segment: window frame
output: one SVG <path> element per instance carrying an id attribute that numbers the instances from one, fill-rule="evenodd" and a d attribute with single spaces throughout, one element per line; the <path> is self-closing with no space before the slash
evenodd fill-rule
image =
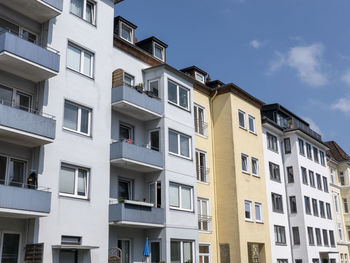
<path id="1" fill-rule="evenodd" d="M 198 227 L 198 231 L 207 233 L 211 231 L 210 216 L 210 203 L 209 199 L 197 197 L 197 203 L 201 204 L 199 205 L 201 206 L 197 207 L 198 213 L 198 225 L 201 225 L 201 227 Z M 207 211 L 207 215 L 206 216 L 207 218 L 204 219 L 205 215 L 204 217 L 202 214 L 202 204 L 205 203 Z M 206 219 L 207 225 L 208 230 L 203 229 L 203 221 L 205 221 Z M 200 218 L 200 215 L 202 217 Z"/>
<path id="2" fill-rule="evenodd" d="M 300 236 L 299 227 L 292 227 L 292 231 L 293 243 L 294 247 L 295 245 L 299 245 L 301 244 L 300 241 Z"/>
<path id="3" fill-rule="evenodd" d="M 178 239 L 170 239 L 170 255 L 171 253 L 171 242 L 180 242 L 180 263 L 187 263 L 185 262 L 184 261 L 184 256 L 183 252 L 184 248 L 183 247 L 185 242 L 187 243 L 191 243 L 192 253 L 192 262 L 195 262 L 195 259 L 196 255 L 194 245 L 195 247 L 195 242 L 194 240 Z M 171 258 L 170 259 L 171 261 Z"/>
<path id="4" fill-rule="evenodd" d="M 272 211 L 276 213 L 284 214 L 283 201 L 283 196 L 279 194 L 271 192 Z"/>
<path id="5" fill-rule="evenodd" d="M 266 134 L 267 144 L 267 148 L 272 151 L 276 153 L 278 153 L 279 152 L 278 147 L 279 149 L 278 145 L 278 141 L 277 136 L 274 135 L 268 132 Z M 270 146 L 270 142 L 269 138 L 271 138 L 272 139 L 271 144 Z"/>
<path id="6" fill-rule="evenodd" d="M 205 76 L 202 74 L 196 71 L 195 72 L 195 79 L 200 82 L 204 84 L 205 84 Z"/>
<path id="7" fill-rule="evenodd" d="M 263 216 L 262 203 L 258 202 L 255 202 L 254 205 L 255 221 L 255 222 L 259 223 L 263 223 L 264 221 Z M 257 218 L 257 212 L 256 214 L 257 209 L 258 208 L 260 212 L 260 217 L 262 218 L 258 219 Z"/>
<path id="8" fill-rule="evenodd" d="M 175 185 L 178 187 L 178 191 L 179 195 L 178 194 L 179 207 L 178 207 L 171 205 L 170 200 L 170 196 L 169 199 L 169 208 L 172 210 L 177 210 L 189 212 L 193 212 L 194 210 L 194 199 L 193 195 L 194 189 L 193 191 L 193 186 L 181 184 L 174 182 L 169 182 L 169 187 L 170 189 L 170 185 Z M 190 209 L 182 208 L 182 196 L 181 191 L 182 187 L 185 187 L 190 189 L 190 197 L 191 195 L 190 204 L 191 208 Z"/>
<path id="9" fill-rule="evenodd" d="M 151 92 L 154 97 L 159 98 L 160 98 L 160 80 L 161 79 L 158 78 L 154 79 L 148 80 L 148 88 L 147 88 L 149 92 Z M 157 86 L 158 94 L 156 97 L 151 89 L 151 83 L 154 83 L 157 82 Z"/>
<path id="10" fill-rule="evenodd" d="M 94 71 L 95 59 L 95 53 L 71 41 L 68 41 L 66 52 L 66 68 L 73 71 L 78 73 L 91 79 L 94 79 L 95 69 Z M 68 65 L 68 47 L 70 46 L 76 49 L 80 50 L 80 56 L 79 67 L 79 71 L 69 66 Z M 84 73 L 84 61 L 85 53 L 90 55 L 91 56 L 90 67 L 90 75 Z"/>
<path id="11" fill-rule="evenodd" d="M 196 170 L 197 182 L 207 184 L 209 183 L 209 179 L 208 164 L 208 156 L 207 152 L 197 149 L 195 149 L 195 154 Z M 199 164 L 199 158 L 202 153 L 205 159 L 205 167 L 196 165 Z M 204 170 L 205 176 L 204 174 L 205 180 L 203 181 L 201 180 L 201 176 L 202 176 L 201 172 L 203 172 L 202 169 Z"/>
<path id="12" fill-rule="evenodd" d="M 247 154 L 241 153 L 241 167 L 242 173 L 250 174 L 249 157 Z M 247 159 L 246 160 L 246 170 L 243 169 L 243 158 Z"/>
<path id="13" fill-rule="evenodd" d="M 71 14 L 77 17 L 94 26 L 96 26 L 97 3 L 95 1 L 89 0 L 82 0 L 83 2 L 83 15 L 82 17 L 74 13 L 73 14 L 72 7 L 72 1 L 70 1 L 70 14 Z M 86 17 L 86 13 L 87 5 L 89 4 L 93 6 L 92 11 L 92 22 L 88 21 Z"/>
<path id="14" fill-rule="evenodd" d="M 247 130 L 247 127 L 246 114 L 243 110 L 238 109 L 238 121 L 239 127 L 245 130 Z M 240 114 L 244 115 L 243 116 L 244 126 L 241 125 L 240 120 Z"/>
<path id="15" fill-rule="evenodd" d="M 312 148 L 311 144 L 310 144 L 307 142 L 305 142 L 305 145 L 307 157 L 308 158 L 311 160 L 312 160 Z"/>
<path id="16" fill-rule="evenodd" d="M 251 171 L 252 175 L 256 177 L 260 177 L 259 160 L 258 158 L 252 157 L 251 158 Z M 257 163 L 256 164 L 256 171 L 254 174 L 254 171 L 253 166 L 254 168 L 253 162 Z"/>
<path id="17" fill-rule="evenodd" d="M 291 152 L 291 141 L 289 137 L 288 138 L 284 138 L 283 143 L 284 141 L 284 153 L 286 154 L 290 154 Z M 287 146 L 288 144 L 288 148 Z"/>
<path id="18" fill-rule="evenodd" d="M 180 108 L 189 112 L 190 112 L 191 106 L 191 98 L 190 100 L 191 95 L 190 90 L 187 88 L 181 85 L 169 78 L 168 79 L 167 85 L 168 91 L 168 97 L 167 99 L 168 103 L 169 103 Z M 169 99 L 169 82 L 170 82 L 175 85 L 176 85 L 176 103 L 170 100 Z M 182 89 L 186 91 L 187 93 L 187 108 L 184 107 L 180 105 L 180 89 Z"/>
<path id="19" fill-rule="evenodd" d="M 245 217 L 245 221 L 252 222 L 253 222 L 253 216 L 252 201 L 248 200 L 244 200 L 244 205 Z M 250 217 L 247 217 L 246 215 L 247 211 L 246 209 L 246 205 L 249 205 L 249 211 Z"/>
<path id="20" fill-rule="evenodd" d="M 305 156 L 305 155 L 304 140 L 300 138 L 298 138 L 298 142 L 299 152 L 300 155 Z"/>
<path id="21" fill-rule="evenodd" d="M 132 44 L 134 44 L 134 34 L 135 36 L 134 28 L 133 28 L 122 21 L 119 21 L 119 37 L 124 40 Z M 130 40 L 127 39 L 123 37 L 122 31 L 123 29 L 123 25 L 126 29 L 127 27 L 130 31 Z"/>
<path id="22" fill-rule="evenodd" d="M 159 44 L 155 42 L 153 42 L 153 56 L 157 59 L 163 62 L 165 62 L 165 48 Z M 160 49 L 161 50 L 162 58 L 157 57 L 156 54 L 156 47 Z"/>
<path id="23" fill-rule="evenodd" d="M 208 262 L 210 263 L 211 261 L 211 244 L 207 243 L 199 243 L 198 246 L 198 249 L 199 261 L 202 262 L 205 262 L 204 258 L 207 257 L 208 257 Z M 210 252 L 207 253 L 202 253 L 200 252 L 200 248 L 199 248 L 200 246 L 204 246 L 208 247 L 208 251 Z M 201 261 L 201 256 L 204 259 Z"/>
<path id="24" fill-rule="evenodd" d="M 312 227 L 307 227 L 308 241 L 309 246 L 314 246 L 315 244 L 314 232 Z"/>
<path id="25" fill-rule="evenodd" d="M 269 166 L 270 180 L 274 181 L 275 182 L 281 183 L 282 182 L 281 178 L 280 167 L 279 165 L 272 162 L 269 162 Z M 276 178 L 275 171 L 278 171 L 278 175 Z"/>
<path id="26" fill-rule="evenodd" d="M 290 213 L 292 214 L 296 214 L 298 209 L 297 208 L 297 203 L 296 196 L 289 196 L 289 197 Z M 292 205 L 293 203 L 293 207 Z"/>
<path id="27" fill-rule="evenodd" d="M 168 131 L 168 153 L 175 156 L 190 160 L 192 160 L 192 137 L 183 133 L 177 131 L 173 129 L 169 128 Z M 170 150 L 170 146 L 169 133 L 172 132 L 177 134 L 177 142 L 178 150 L 177 148 L 178 153 L 171 152 Z M 186 137 L 188 138 L 189 156 L 181 155 L 181 145 L 180 140 L 181 136 Z"/>
<path id="28" fill-rule="evenodd" d="M 64 112 L 63 114 L 63 117 L 62 128 L 65 130 L 82 135 L 89 137 L 92 137 L 92 116 L 93 112 L 92 108 L 70 101 L 72 100 L 65 99 L 64 102 L 64 110 L 65 112 L 65 107 L 66 103 L 74 106 L 78 108 L 77 127 L 79 129 L 75 130 L 64 126 L 65 116 Z M 87 110 L 88 112 L 88 133 L 85 133 L 81 131 L 81 123 L 82 109 Z"/>
<path id="29" fill-rule="evenodd" d="M 62 162 L 60 166 L 60 175 L 59 182 L 61 182 L 61 173 L 62 167 L 64 167 L 70 169 L 74 169 L 74 192 L 73 194 L 65 193 L 60 192 L 60 183 L 58 188 L 59 196 L 68 197 L 74 198 L 77 199 L 89 200 L 90 190 L 90 173 L 91 173 L 89 168 L 84 167 L 71 164 Z M 78 180 L 79 170 L 84 170 L 86 173 L 86 181 L 85 196 L 79 195 L 78 194 Z"/>
<path id="30" fill-rule="evenodd" d="M 284 226 L 276 225 L 274 225 L 275 242 L 275 245 L 280 246 L 282 245 L 283 246 L 287 244 L 286 237 L 286 231 Z M 278 240 L 280 236 L 281 240 Z"/>
<path id="31" fill-rule="evenodd" d="M 313 146 L 312 149 L 314 158 L 314 162 L 319 163 L 319 157 L 318 153 L 319 151 L 317 147 Z"/>
<path id="32" fill-rule="evenodd" d="M 305 214 L 310 215 L 312 215 L 312 212 L 310 197 L 306 196 L 304 196 L 304 202 L 305 210 Z"/>
<path id="33" fill-rule="evenodd" d="M 206 138 L 207 138 L 207 131 L 206 114 L 206 108 L 196 103 L 194 103 L 194 121 L 195 131 L 196 135 L 202 136 Z M 200 109 L 203 113 L 203 120 L 201 125 L 198 117 L 199 115 Z M 200 125 L 204 126 L 202 127 L 201 128 L 203 129 L 203 133 L 204 134 L 200 133 Z"/>
<path id="34" fill-rule="evenodd" d="M 249 132 L 253 134 L 257 134 L 256 119 L 256 118 L 249 114 L 248 115 L 248 126 Z M 251 129 L 250 120 L 254 121 L 253 122 L 253 130 Z"/>
<path id="35" fill-rule="evenodd" d="M 287 174 L 288 184 L 293 183 L 294 183 L 294 171 L 293 166 L 288 166 L 287 168 L 286 166 L 287 172 Z M 292 172 L 290 175 L 290 171 Z"/>

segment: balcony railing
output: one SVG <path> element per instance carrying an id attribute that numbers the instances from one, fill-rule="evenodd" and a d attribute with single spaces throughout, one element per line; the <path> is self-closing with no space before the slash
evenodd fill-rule
<path id="1" fill-rule="evenodd" d="M 316 132 L 312 130 L 309 126 L 306 125 L 302 122 L 294 118 L 288 118 L 290 119 L 285 119 L 282 121 L 280 120 L 278 124 L 283 128 L 288 129 L 299 129 L 309 135 L 315 139 L 319 141 L 322 141 L 322 136 Z"/>
<path id="2" fill-rule="evenodd" d="M 124 262 L 122 260 L 122 250 L 119 248 L 110 248 L 109 251 L 109 259 L 108 263 L 120 263 Z"/>
<path id="3" fill-rule="evenodd" d="M 210 222 L 212 221 L 212 217 L 210 216 L 202 215 L 198 215 L 198 228 L 200 231 L 204 231 L 207 232 L 211 231 L 210 228 Z"/>
<path id="4" fill-rule="evenodd" d="M 207 130 L 208 124 L 205 122 L 197 120 L 195 120 L 195 132 L 201 135 L 206 136 L 207 136 Z"/>
<path id="5" fill-rule="evenodd" d="M 198 181 L 208 183 L 209 181 L 209 168 L 205 167 L 206 166 L 202 166 L 198 167 L 197 165 L 196 169 L 197 175 L 197 179 Z"/>

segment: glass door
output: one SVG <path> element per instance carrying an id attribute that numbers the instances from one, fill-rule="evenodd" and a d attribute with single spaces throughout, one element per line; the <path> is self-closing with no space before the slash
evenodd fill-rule
<path id="1" fill-rule="evenodd" d="M 160 208 L 161 206 L 161 182 L 154 182 L 149 185 L 150 187 L 149 191 L 150 195 L 150 203 L 154 204 L 154 207 Z"/>
<path id="2" fill-rule="evenodd" d="M 31 96 L 20 92 L 17 92 L 16 95 L 16 107 L 19 109 L 26 111 L 31 112 Z"/>
<path id="3" fill-rule="evenodd" d="M 5 184 L 6 174 L 7 162 L 7 158 L 2 156 L 0 156 L 0 184 Z"/>
<path id="4" fill-rule="evenodd" d="M 160 261 L 160 241 L 151 241 L 151 263 L 159 263 Z"/>
<path id="5" fill-rule="evenodd" d="M 118 248 L 121 249 L 122 253 L 121 252 L 122 258 L 122 259 L 121 263 L 130 263 L 131 261 L 130 250 L 131 252 L 130 244 L 130 240 L 118 240 Z"/>
<path id="6" fill-rule="evenodd" d="M 25 176 L 26 170 L 26 162 L 21 160 L 16 160 L 18 159 L 11 158 L 10 160 L 10 164 L 9 169 L 10 167 L 9 176 L 9 184 L 12 186 L 16 186 L 21 187 L 25 183 L 26 175 Z"/>
<path id="7" fill-rule="evenodd" d="M 18 263 L 18 255 L 19 249 L 20 235 L 18 234 L 5 233 L 3 236 L 2 250 L 1 261 L 3 263 Z"/>

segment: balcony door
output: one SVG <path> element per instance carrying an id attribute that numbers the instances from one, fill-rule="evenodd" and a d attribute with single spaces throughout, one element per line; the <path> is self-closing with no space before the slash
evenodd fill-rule
<path id="1" fill-rule="evenodd" d="M 130 240 L 118 240 L 117 242 L 118 248 L 122 251 L 121 254 L 122 258 L 121 263 L 130 263 L 131 261 L 131 244 Z"/>
<path id="2" fill-rule="evenodd" d="M 4 233 L 2 237 L 1 251 L 1 263 L 18 263 L 19 255 L 20 234 L 10 233 Z"/>
<path id="3" fill-rule="evenodd" d="M 159 263 L 160 261 L 160 241 L 152 241 L 150 242 L 151 248 L 151 263 Z"/>
<path id="4" fill-rule="evenodd" d="M 13 158 L 9 158 L 5 156 L 0 156 L 0 184 L 3 184 L 12 186 L 23 187 L 26 181 L 27 167 L 27 163 L 26 161 Z"/>
<path id="5" fill-rule="evenodd" d="M 150 203 L 154 204 L 154 207 L 160 208 L 161 206 L 161 182 L 159 181 L 157 182 L 152 183 L 151 182 L 149 191 L 150 195 Z"/>
<path id="6" fill-rule="evenodd" d="M 12 106 L 25 111 L 31 111 L 32 105 L 32 96 L 28 94 L 22 92 L 15 89 L 9 88 L 2 85 L 0 85 L 0 104 L 2 104 L 8 106 Z"/>

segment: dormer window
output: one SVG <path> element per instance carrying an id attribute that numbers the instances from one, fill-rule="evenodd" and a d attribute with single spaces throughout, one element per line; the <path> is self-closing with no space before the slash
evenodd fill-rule
<path id="1" fill-rule="evenodd" d="M 133 29 L 129 26 L 125 24 L 122 21 L 120 24 L 120 30 L 121 34 L 120 37 L 127 41 L 131 43 L 133 43 Z"/>
<path id="2" fill-rule="evenodd" d="M 164 61 L 164 47 L 163 47 L 158 44 L 154 42 L 153 45 L 154 43 L 154 56 L 159 59 L 159 60 Z"/>
<path id="3" fill-rule="evenodd" d="M 204 75 L 201 74 L 197 72 L 195 72 L 195 79 L 199 81 L 200 82 L 205 83 L 205 80 Z"/>

